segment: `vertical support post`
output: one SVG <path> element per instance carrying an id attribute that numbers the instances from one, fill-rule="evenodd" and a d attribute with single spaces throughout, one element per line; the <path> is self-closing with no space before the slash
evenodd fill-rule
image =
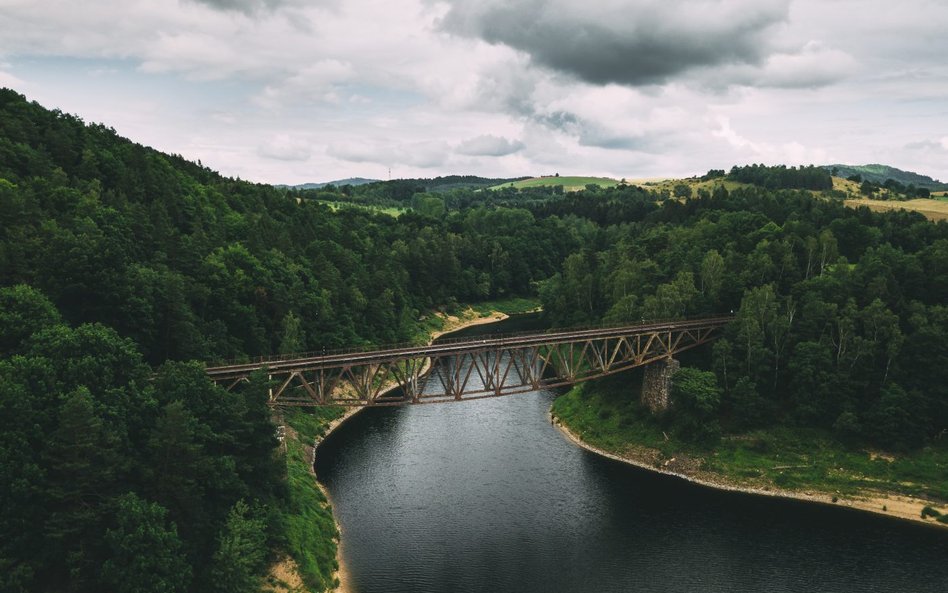
<path id="1" fill-rule="evenodd" d="M 664 412 L 673 405 L 671 395 L 673 376 L 680 368 L 680 362 L 669 356 L 654 362 L 646 366 L 643 376 L 641 394 L 641 401 L 654 415 Z"/>

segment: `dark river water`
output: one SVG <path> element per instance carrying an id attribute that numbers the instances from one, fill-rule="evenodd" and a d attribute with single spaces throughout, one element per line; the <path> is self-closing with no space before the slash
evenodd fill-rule
<path id="1" fill-rule="evenodd" d="M 329 488 L 342 529 L 344 557 L 357 593 L 434 592 L 777 592 L 948 592 L 948 532 L 843 509 L 717 491 L 608 460 L 578 448 L 550 424 L 548 412 L 555 393 L 537 392 L 469 402 L 365 410 L 347 422 L 318 448 L 317 477 Z"/>

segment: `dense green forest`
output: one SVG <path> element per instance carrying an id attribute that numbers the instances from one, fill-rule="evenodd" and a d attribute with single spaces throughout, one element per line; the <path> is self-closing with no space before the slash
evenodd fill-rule
<path id="1" fill-rule="evenodd" d="M 740 182 L 753 184 L 768 189 L 795 189 L 828 190 L 833 188 L 831 172 L 816 166 L 795 167 L 754 165 L 740 167 L 738 166 L 733 167 L 728 175 L 731 180 Z"/>
<path id="2" fill-rule="evenodd" d="M 437 217 L 412 212 L 395 218 L 365 210 L 331 208 L 290 192 L 227 178 L 176 156 L 162 154 L 119 137 L 113 130 L 40 106 L 9 90 L 0 92 L 0 462 L 0 591 L 251 591 L 269 550 L 286 545 L 280 510 L 291 504 L 275 454 L 277 445 L 261 385 L 237 395 L 227 394 L 207 380 L 198 361 L 346 345 L 402 341 L 414 336 L 417 319 L 435 308 L 531 291 L 533 284 L 553 274 L 564 257 L 584 243 L 590 224 L 580 218 L 538 220 L 525 209 L 474 208 Z"/>
<path id="3" fill-rule="evenodd" d="M 728 193 L 722 186 L 683 202 L 624 184 L 568 194 L 562 187 L 484 191 L 449 184 L 432 192 L 412 180 L 300 191 L 247 183 L 122 139 L 111 129 L 43 108 L 10 90 L 0 91 L 0 543 L 0 591 L 253 591 L 271 550 L 285 549 L 294 528 L 283 518 L 293 504 L 261 381 L 238 394 L 227 394 L 206 379 L 201 361 L 410 339 L 422 316 L 466 302 L 518 295 L 540 295 L 550 324 L 567 325 L 736 312 L 736 321 L 705 355 L 706 372 L 694 378 L 708 398 L 680 412 L 700 416 L 701 438 L 766 424 L 821 426 L 847 437 L 898 449 L 916 447 L 944 434 L 948 408 L 948 226 L 908 212 L 876 214 L 806 192 L 753 187 Z M 393 204 L 405 210 L 398 218 L 373 209 Z M 360 208 L 330 208 L 324 202 L 360 204 Z"/>
<path id="4" fill-rule="evenodd" d="M 747 188 L 728 193 L 724 190 L 681 203 L 670 201 L 638 222 L 601 229 L 600 247 L 590 246 L 568 256 L 561 269 L 541 290 L 546 312 L 556 324 L 569 325 L 600 321 L 619 322 L 735 311 L 736 320 L 713 346 L 709 364 L 719 391 L 702 412 L 707 434 L 779 423 L 830 428 L 842 436 L 865 439 L 885 448 L 913 448 L 945 433 L 948 404 L 948 224 L 927 222 L 921 215 L 905 212 L 878 214 L 845 208 L 836 201 L 811 197 L 808 193 Z"/>

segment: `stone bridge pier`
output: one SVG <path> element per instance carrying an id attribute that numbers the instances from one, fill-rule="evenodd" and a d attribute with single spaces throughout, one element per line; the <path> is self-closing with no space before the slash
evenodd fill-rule
<path id="1" fill-rule="evenodd" d="M 668 357 L 656 361 L 645 366 L 642 382 L 641 401 L 653 414 L 659 414 L 664 412 L 672 405 L 671 394 L 673 376 L 680 368 L 680 362 L 672 357 Z"/>

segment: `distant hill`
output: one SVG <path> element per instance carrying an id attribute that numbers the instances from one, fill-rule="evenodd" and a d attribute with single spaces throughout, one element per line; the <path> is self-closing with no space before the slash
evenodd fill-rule
<path id="1" fill-rule="evenodd" d="M 935 191 L 948 190 L 948 183 L 944 183 L 927 176 L 898 169 L 890 166 L 878 164 L 870 164 L 858 166 L 850 165 L 835 164 L 833 165 L 824 165 L 823 168 L 831 171 L 837 169 L 836 176 L 846 178 L 855 175 L 860 175 L 864 180 L 880 184 L 884 184 L 886 180 L 891 179 L 907 186 L 911 184 L 919 188 L 924 188 Z"/>
<path id="2" fill-rule="evenodd" d="M 443 192 L 460 189 L 479 189 L 488 188 L 500 184 L 519 181 L 525 177 L 511 178 L 487 178 L 470 175 L 451 175 L 427 179 L 417 179 L 411 180 L 425 187 L 426 191 L 431 192 Z"/>
<path id="3" fill-rule="evenodd" d="M 417 188 L 417 191 L 438 192 L 443 192 L 460 189 L 478 189 L 491 187 L 500 184 L 525 179 L 524 177 L 512 178 L 487 178 L 470 175 L 451 175 L 432 178 L 409 178 L 386 181 L 357 177 L 321 183 L 308 183 L 296 185 L 289 185 L 281 184 L 274 187 L 301 190 L 311 190 L 320 189 L 328 185 L 332 185 L 338 188 L 346 185 L 357 186 L 373 184 L 393 184 L 400 185 L 409 184 Z"/>
<path id="4" fill-rule="evenodd" d="M 302 190 L 320 189 L 328 185 L 332 185 L 336 187 L 341 187 L 347 185 L 356 186 L 379 182 L 380 180 L 357 177 L 318 183 L 307 183 L 295 185 L 278 184 L 274 187 Z"/>

